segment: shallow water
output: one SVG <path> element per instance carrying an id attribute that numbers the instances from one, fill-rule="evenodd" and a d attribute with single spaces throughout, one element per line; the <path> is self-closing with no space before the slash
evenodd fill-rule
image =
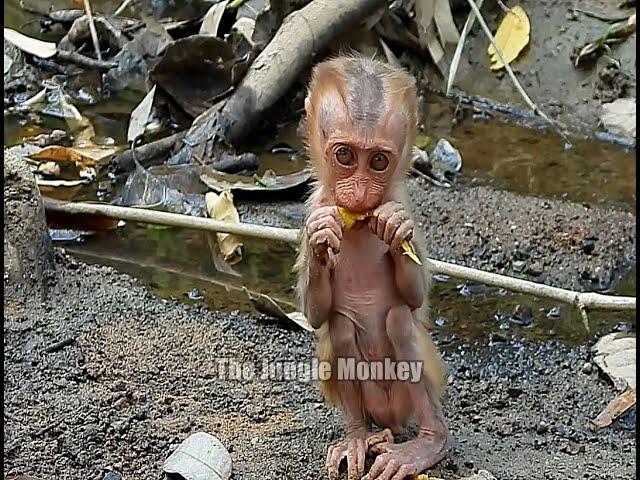
<path id="1" fill-rule="evenodd" d="M 635 212 L 636 153 L 620 146 L 591 139 L 572 139 L 575 147 L 566 149 L 562 140 L 552 131 L 528 128 L 497 114 L 491 119 L 468 106 L 457 110 L 457 103 L 428 93 L 423 108 L 422 133 L 430 138 L 426 150 L 431 150 L 439 138 L 447 138 L 460 152 L 463 159 L 462 175 L 458 181 L 467 184 L 483 184 L 518 192 L 549 197 L 561 197 L 590 204 L 607 203 Z M 94 235 L 81 242 L 64 242 L 68 251 L 87 262 L 110 265 L 139 279 L 161 296 L 178 298 L 187 302 L 204 302 L 211 308 L 223 311 L 253 310 L 242 287 L 272 296 L 289 311 L 295 309 L 293 263 L 296 253 L 291 246 L 245 238 L 242 262 L 231 272 L 219 272 L 212 256 L 213 234 L 176 229 L 168 229 L 129 223 L 123 228 Z M 512 336 L 533 339 L 556 339 L 570 343 L 584 343 L 597 332 L 620 328 L 635 328 L 635 313 L 595 312 L 589 314 L 591 332 L 587 332 L 577 311 L 561 304 L 559 318 L 548 318 L 547 313 L 559 305 L 547 300 L 481 287 L 464 288 L 454 279 L 434 283 L 431 315 L 436 324 L 434 336 L 445 348 L 454 348 L 462 342 L 502 341 Z M 93 105 L 77 105 L 95 127 L 98 142 L 125 143 L 129 114 L 142 97 L 140 92 L 127 91 Z M 305 159 L 287 152 L 272 153 L 273 146 L 288 146 L 299 152 L 303 146 L 295 122 L 286 126 L 276 135 L 260 135 L 246 148 L 259 154 L 261 159 L 260 173 L 271 167 L 281 175 L 301 169 Z M 16 115 L 4 115 L 4 146 L 20 143 L 23 137 L 66 127 L 64 121 L 43 115 L 39 124 Z M 38 23 L 24 24 L 40 17 L 24 12 L 15 1 L 5 2 L 5 25 L 36 36 Z M 52 194 L 59 198 L 96 199 L 96 190 L 94 184 L 88 188 L 58 189 Z M 635 296 L 635 268 L 620 283 L 615 292 Z M 530 308 L 532 318 L 525 322 L 509 319 L 517 305 Z M 112 11 L 121 2 L 95 1 L 94 10 Z M 85 84 L 88 92 L 92 87 L 92 79 L 87 76 L 72 81 Z M 53 8 L 73 8 L 72 1 L 57 1 Z M 60 32 L 53 31 L 40 37 L 54 40 Z M 197 299 L 192 301 L 186 294 L 191 291 Z M 106 200 L 115 198 L 117 190 Z"/>

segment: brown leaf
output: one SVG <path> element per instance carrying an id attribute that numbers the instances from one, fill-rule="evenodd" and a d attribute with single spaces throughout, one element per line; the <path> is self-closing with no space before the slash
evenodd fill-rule
<path id="1" fill-rule="evenodd" d="M 597 428 L 603 428 L 611 425 L 613 421 L 619 417 L 635 405 L 636 401 L 636 392 L 634 388 L 629 388 L 614 398 L 596 418 L 592 422 Z"/>
<path id="2" fill-rule="evenodd" d="M 56 145 L 46 147 L 37 153 L 31 155 L 30 158 L 37 160 L 63 162 L 72 162 L 87 167 L 103 163 L 111 157 L 117 150 L 116 148 L 86 147 L 77 148 L 75 147 L 67 147 Z"/>

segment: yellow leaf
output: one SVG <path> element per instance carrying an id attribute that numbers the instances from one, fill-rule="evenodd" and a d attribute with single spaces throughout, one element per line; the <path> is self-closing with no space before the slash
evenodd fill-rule
<path id="1" fill-rule="evenodd" d="M 239 223 L 239 215 L 233 203 L 233 196 L 229 190 L 225 190 L 219 195 L 211 191 L 205 195 L 205 200 L 208 216 L 216 220 L 235 223 Z M 218 244 L 225 261 L 230 265 L 234 265 L 241 261 L 242 257 L 242 244 L 235 235 L 224 233 L 216 233 Z"/>
<path id="2" fill-rule="evenodd" d="M 414 141 L 414 146 L 415 146 L 420 149 L 423 150 L 427 147 L 431 140 L 432 139 L 428 136 L 423 134 L 416 134 Z"/>
<path id="3" fill-rule="evenodd" d="M 494 37 L 496 43 L 502 51 L 502 55 L 507 63 L 511 63 L 529 43 L 530 37 L 530 22 L 526 12 L 520 5 L 513 7 L 507 12 L 500 25 Z M 492 43 L 488 49 L 488 53 L 491 59 L 491 70 L 498 70 L 504 67 Z"/>
<path id="4" fill-rule="evenodd" d="M 426 474 L 421 474 L 417 476 L 416 475 L 415 480 L 445 480 L 439 477 L 432 477 Z"/>
<path id="5" fill-rule="evenodd" d="M 350 230 L 357 221 L 361 221 L 371 216 L 371 213 L 366 213 L 362 214 L 350 212 L 342 207 L 338 207 L 339 213 L 343 221 L 345 231 Z M 409 256 L 417 265 L 422 265 L 413 248 L 408 241 L 403 241 L 401 245 L 403 250 L 403 254 Z"/>

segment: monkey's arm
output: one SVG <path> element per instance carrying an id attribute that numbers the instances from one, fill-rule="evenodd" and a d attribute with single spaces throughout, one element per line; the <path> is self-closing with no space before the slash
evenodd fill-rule
<path id="1" fill-rule="evenodd" d="M 395 281 L 399 293 L 411 310 L 419 308 L 424 303 L 425 287 L 425 280 L 423 268 L 415 263 L 410 257 L 400 252 L 395 251 L 391 255 L 394 261 L 395 267 Z"/>
<path id="2" fill-rule="evenodd" d="M 328 320 L 332 302 L 332 294 L 330 280 L 331 275 L 330 270 L 326 265 L 322 265 L 320 261 L 313 257 L 313 253 L 311 253 L 312 258 L 308 261 L 308 284 L 307 293 L 305 301 L 305 314 L 310 324 L 315 330 Z"/>

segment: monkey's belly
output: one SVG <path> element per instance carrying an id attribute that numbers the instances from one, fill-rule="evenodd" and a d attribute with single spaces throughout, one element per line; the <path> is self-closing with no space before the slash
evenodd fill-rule
<path id="1" fill-rule="evenodd" d="M 334 271 L 332 295 L 333 304 L 332 309 L 345 321 L 352 321 L 355 327 L 355 351 L 359 353 L 358 361 L 376 362 L 388 360 L 392 362 L 396 360 L 394 351 L 386 330 L 387 316 L 391 308 L 404 302 L 397 290 L 395 279 L 395 266 L 386 245 L 366 231 L 345 234 Z M 391 428 L 394 433 L 400 433 L 412 412 L 411 403 L 404 382 L 384 380 L 362 382 L 362 404 L 369 417 L 380 427 Z M 345 352 L 335 351 L 334 355 L 339 358 Z"/>

